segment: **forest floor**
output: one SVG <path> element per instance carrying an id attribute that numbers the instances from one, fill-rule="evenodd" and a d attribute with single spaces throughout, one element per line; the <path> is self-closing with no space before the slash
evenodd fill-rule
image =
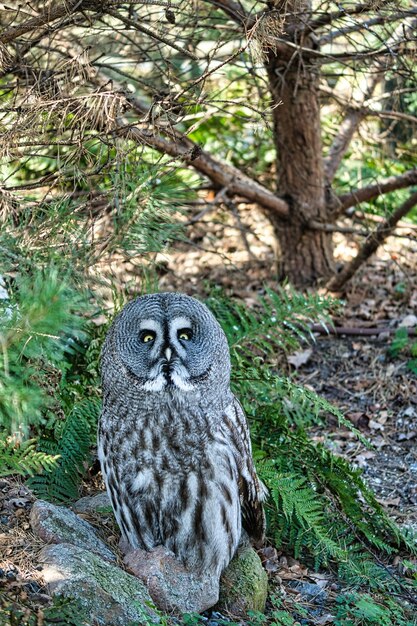
<path id="1" fill-rule="evenodd" d="M 278 366 L 302 384 L 308 386 L 340 408 L 356 428 L 370 441 L 372 448 L 368 449 L 350 432 L 331 421 L 313 432 L 312 436 L 327 443 L 336 452 L 363 469 L 366 480 L 375 491 L 380 502 L 398 523 L 412 525 L 417 531 L 417 226 L 404 227 L 396 232 L 402 236 L 389 238 L 373 257 L 355 275 L 342 294 L 334 294 L 342 300 L 342 306 L 333 320 L 336 328 L 347 327 L 346 334 L 314 333 L 314 340 Z M 161 288 L 174 289 L 198 296 L 207 295 L 213 285 L 223 288 L 225 294 L 245 301 L 249 307 L 253 306 L 262 287 L 276 285 L 276 268 L 270 227 L 261 214 L 248 207 L 235 219 L 222 215 L 192 228 L 190 235 L 194 250 L 187 246 L 181 251 L 159 258 L 160 266 L 164 271 L 160 283 Z M 337 263 L 344 264 L 355 255 L 361 239 L 337 234 L 335 254 Z M 410 331 L 410 338 L 402 343 L 395 336 L 401 327 Z"/>
<path id="2" fill-rule="evenodd" d="M 413 365 L 413 344 L 417 344 L 417 335 L 396 350 L 395 331 L 401 327 L 417 332 L 417 230 L 403 230 L 404 238 L 392 237 L 354 278 L 342 296 L 344 304 L 334 319 L 335 327 L 350 327 L 346 334 L 328 335 L 315 332 L 313 340 L 278 366 L 301 384 L 308 386 L 342 409 L 347 417 L 373 445 L 368 449 L 350 432 L 331 419 L 320 427 L 315 427 L 311 435 L 362 469 L 366 480 L 373 488 L 380 503 L 399 524 L 417 528 L 417 363 Z M 161 289 L 182 291 L 203 298 L 214 286 L 223 288 L 225 294 L 241 299 L 250 307 L 263 287 L 276 285 L 272 236 L 264 217 L 248 207 L 234 218 L 217 212 L 202 223 L 194 224 L 188 234 L 191 243 L 179 244 L 176 251 L 156 257 Z M 6 548 L 6 560 L 1 564 L 0 575 L 4 585 L 19 585 L 27 603 L 32 596 L 38 598 L 37 603 L 47 602 L 27 546 L 39 549 L 29 527 L 28 516 L 32 499 L 19 481 L 1 480 L 0 485 L 0 523 L 8 526 L 1 529 L 0 546 Z M 303 564 L 285 555 L 270 552 L 264 556 L 277 562 L 276 579 L 296 601 L 302 600 L 302 595 L 285 585 L 290 580 L 308 580 L 330 591 L 335 582 L 331 575 L 314 577 Z M 357 243 L 337 234 L 336 258 L 342 264 L 355 254 Z M 304 624 L 329 624 L 333 622 L 331 611 L 317 611 L 313 601 Z M 116 271 L 122 281 L 126 273 L 135 276 L 135 263 L 129 262 Z M 86 485 L 85 494 L 97 488 L 96 478 L 93 486 Z M 362 335 L 363 329 L 375 329 L 371 335 Z"/>

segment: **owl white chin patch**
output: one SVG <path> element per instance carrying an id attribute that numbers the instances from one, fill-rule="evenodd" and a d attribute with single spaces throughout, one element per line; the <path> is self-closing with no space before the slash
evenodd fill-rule
<path id="1" fill-rule="evenodd" d="M 163 374 L 160 374 L 155 378 L 148 380 L 143 386 L 143 388 L 147 391 L 159 392 L 160 391 L 165 387 L 167 383 Z"/>
<path id="2" fill-rule="evenodd" d="M 172 372 L 171 374 L 171 378 L 173 382 L 176 387 L 183 391 L 191 391 L 194 389 L 194 385 L 193 385 L 187 380 L 186 380 L 180 376 L 177 372 Z"/>

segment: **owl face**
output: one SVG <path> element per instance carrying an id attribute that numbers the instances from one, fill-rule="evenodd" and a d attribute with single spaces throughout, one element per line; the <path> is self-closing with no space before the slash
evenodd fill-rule
<path id="1" fill-rule="evenodd" d="M 117 318 L 114 325 L 114 344 L 121 361 L 143 390 L 149 392 L 171 391 L 189 393 L 215 380 L 228 385 L 230 372 L 228 346 L 225 336 L 220 326 L 206 306 L 191 297 L 175 293 L 162 293 L 143 296 L 128 304 Z"/>

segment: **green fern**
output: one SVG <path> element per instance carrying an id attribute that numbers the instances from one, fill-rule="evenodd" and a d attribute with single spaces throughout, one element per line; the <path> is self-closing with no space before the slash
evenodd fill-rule
<path id="1" fill-rule="evenodd" d="M 334 622 L 335 626 L 416 626 L 416 619 L 411 614 L 407 607 L 403 606 L 394 600 L 389 598 L 373 597 L 368 594 L 362 593 L 354 593 L 350 592 L 338 596 L 337 601 L 338 606 Z"/>
<path id="2" fill-rule="evenodd" d="M 325 326 L 330 324 L 328 309 L 336 309 L 337 302 L 330 298 L 313 294 L 303 295 L 288 286 L 279 288 L 274 291 L 265 287 L 265 296 L 259 296 L 255 307 L 251 309 L 241 302 L 227 300 L 220 294 L 210 297 L 206 302 L 220 323 L 228 338 L 232 359 L 240 360 L 245 357 L 253 360 L 254 353 L 261 357 L 266 357 L 275 353 L 277 348 L 290 349 L 298 347 L 300 343 L 312 339 L 312 334 L 309 326 L 311 322 L 320 320 Z"/>
<path id="3" fill-rule="evenodd" d="M 0 476 L 6 476 L 14 474 L 18 474 L 24 476 L 32 476 L 40 472 L 47 472 L 52 471 L 56 466 L 60 455 L 52 455 L 41 452 L 36 449 L 36 440 L 32 439 L 23 442 L 19 442 L 13 437 L 0 438 Z"/>
<path id="4" fill-rule="evenodd" d="M 251 423 L 254 455 L 262 478 L 270 488 L 271 496 L 268 506 L 269 531 L 273 534 L 276 542 L 304 558 L 312 557 L 315 567 L 330 560 L 348 564 L 358 550 L 368 547 L 382 553 L 390 554 L 402 546 L 412 552 L 416 550 L 416 542 L 391 521 L 361 478 L 361 472 L 351 467 L 347 461 L 334 455 L 325 445 L 313 442 L 308 438 L 307 428 L 330 415 L 352 431 L 365 445 L 369 444 L 336 407 L 312 391 L 294 383 L 289 377 L 284 378 L 275 371 L 273 356 L 277 346 L 292 349 L 309 338 L 309 321 L 326 318 L 331 307 L 331 300 L 315 296 L 306 297 L 281 288 L 275 293 L 268 291 L 251 312 L 240 303 L 210 300 L 210 305 L 219 319 L 230 343 L 233 363 L 232 389 L 240 399 Z"/>
<path id="5" fill-rule="evenodd" d="M 51 501 L 65 502 L 77 499 L 81 480 L 91 459 L 91 447 L 95 437 L 97 422 L 100 409 L 100 404 L 98 400 L 86 400 L 73 408 L 65 421 L 58 441 L 44 438 L 39 441 L 39 448 L 47 452 L 59 455 L 59 460 L 55 468 L 49 473 L 35 476 L 29 480 L 29 485 L 37 495 Z"/>
<path id="6" fill-rule="evenodd" d="M 323 503 L 311 485 L 308 485 L 306 479 L 295 475 L 278 473 L 272 462 L 268 462 L 260 465 L 260 475 L 269 488 L 272 501 L 274 505 L 274 516 L 273 529 L 275 529 L 275 541 L 279 546 L 284 542 L 290 543 L 294 549 L 294 554 L 297 559 L 302 549 L 308 548 L 318 556 L 321 552 L 322 560 L 326 560 L 330 557 L 340 560 L 344 560 L 348 557 L 346 549 L 331 537 L 323 509 Z"/>

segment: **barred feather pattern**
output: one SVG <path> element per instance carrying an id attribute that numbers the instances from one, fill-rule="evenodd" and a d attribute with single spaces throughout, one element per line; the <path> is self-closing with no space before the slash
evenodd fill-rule
<path id="1" fill-rule="evenodd" d="M 226 340 L 220 327 L 206 307 L 191 297 L 173 293 L 144 296 L 126 306 L 109 331 L 102 353 L 103 409 L 99 424 L 98 449 L 104 479 L 122 535 L 132 548 L 152 549 L 159 545 L 170 548 L 189 570 L 218 576 L 231 560 L 241 539 L 243 527 L 256 544 L 262 542 L 265 526 L 262 503 L 265 493 L 254 468 L 248 428 L 242 408 L 229 389 L 230 360 Z M 140 344 L 141 338 L 148 338 L 149 348 Z M 189 328 L 189 339 L 185 339 L 185 328 Z"/>

